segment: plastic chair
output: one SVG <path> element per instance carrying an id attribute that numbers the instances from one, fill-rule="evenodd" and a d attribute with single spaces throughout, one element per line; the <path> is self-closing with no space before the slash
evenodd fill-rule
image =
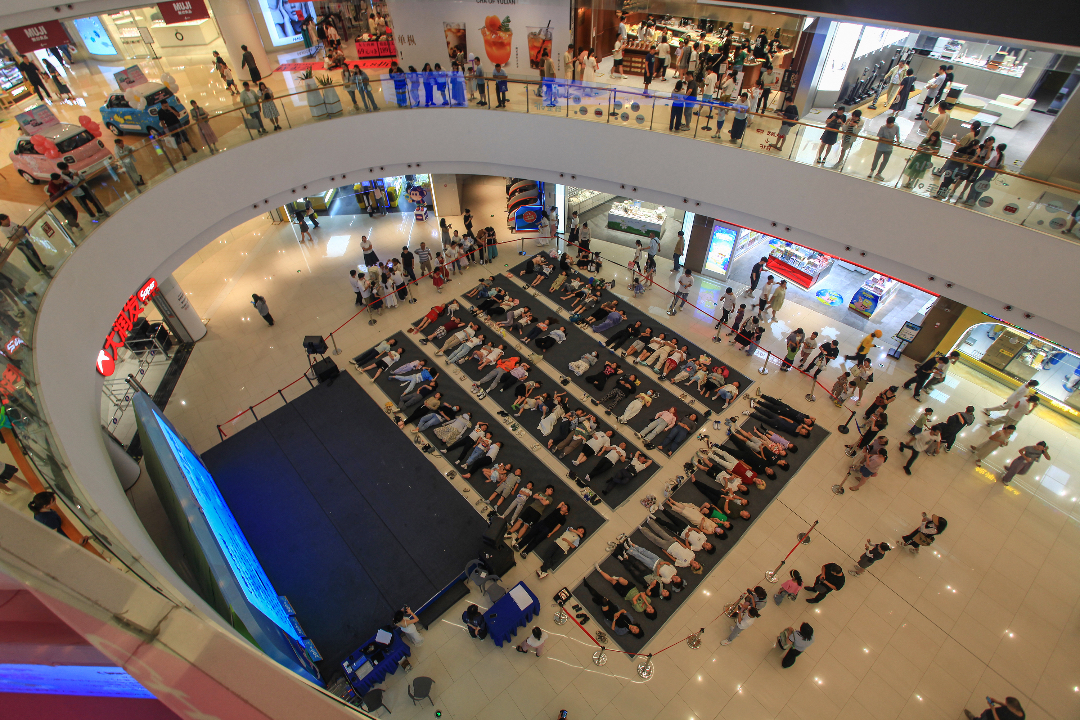
<path id="1" fill-rule="evenodd" d="M 385 709 L 392 714 L 391 710 L 383 704 L 383 690 L 379 689 L 373 689 L 363 696 L 362 703 L 368 712 L 373 712 L 381 708 Z"/>
<path id="2" fill-rule="evenodd" d="M 428 677 L 415 677 L 411 686 L 407 687 L 409 696 L 414 702 L 414 706 L 420 701 L 427 699 L 434 705 L 433 701 L 430 695 L 431 688 L 435 681 Z"/>

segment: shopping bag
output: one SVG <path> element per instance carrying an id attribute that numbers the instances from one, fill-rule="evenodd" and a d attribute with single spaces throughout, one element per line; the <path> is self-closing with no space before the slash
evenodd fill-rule
<path id="1" fill-rule="evenodd" d="M 167 135 L 164 139 L 165 146 L 171 149 L 177 149 L 178 145 L 176 137 L 172 135 Z"/>

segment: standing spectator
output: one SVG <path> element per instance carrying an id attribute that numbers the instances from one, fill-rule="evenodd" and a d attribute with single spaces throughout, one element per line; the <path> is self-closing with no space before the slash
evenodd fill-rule
<path id="1" fill-rule="evenodd" d="M 973 445 L 969 446 L 976 460 L 976 467 L 981 467 L 981 463 L 984 458 L 1000 448 L 1008 446 L 1012 434 L 1015 430 L 1015 425 L 1008 424 L 990 435 L 989 438 L 977 446 Z"/>
<path id="2" fill-rule="evenodd" d="M 350 278 L 349 279 L 350 284 L 355 294 L 355 305 L 359 305 L 363 304 L 363 285 L 359 278 L 358 278 L 356 269 L 350 269 L 349 274 Z"/>
<path id="3" fill-rule="evenodd" d="M 784 119 L 777 133 L 777 139 L 776 143 L 770 146 L 777 151 L 782 150 L 787 136 L 796 123 L 799 118 L 799 109 L 790 98 L 781 113 Z"/>
<path id="4" fill-rule="evenodd" d="M 16 247 L 23 254 L 31 268 L 37 272 L 51 277 L 52 266 L 48 266 L 41 258 L 32 242 L 28 231 L 25 226 L 12 223 L 8 215 L 0 213 L 0 227 L 5 237 L 16 242 Z"/>
<path id="5" fill-rule="evenodd" d="M 62 179 L 72 187 L 71 193 L 87 213 L 94 219 L 99 215 L 109 217 L 110 213 L 106 210 L 85 181 L 83 174 L 78 172 L 71 172 L 66 162 L 58 162 L 56 166 Z"/>
<path id="6" fill-rule="evenodd" d="M 923 120 L 928 106 L 934 102 L 939 88 L 945 83 L 945 66 L 941 65 L 935 72 L 933 76 L 926 84 L 924 88 L 924 95 L 921 104 L 920 112 L 915 116 L 914 120 Z"/>
<path id="7" fill-rule="evenodd" d="M 884 124 L 877 131 L 878 140 L 870 170 L 867 179 L 884 180 L 883 172 L 890 159 L 894 146 L 899 144 L 899 128 L 896 124 L 894 116 L 889 116 Z"/>
<path id="8" fill-rule="evenodd" d="M 683 94 L 683 90 L 684 84 L 682 80 L 678 80 L 673 90 L 671 97 L 671 105 L 669 123 L 669 131 L 677 132 L 682 130 L 682 123 L 684 103 L 685 96 Z"/>
<path id="9" fill-rule="evenodd" d="M 916 367 L 915 375 L 907 380 L 903 385 L 903 389 L 910 389 L 914 384 L 913 395 L 915 400 L 920 400 L 922 390 L 930 379 L 936 369 L 940 366 L 945 366 L 950 362 L 946 356 L 936 356 L 928 359 Z"/>
<path id="10" fill-rule="evenodd" d="M 885 553 L 893 548 L 886 542 L 872 544 L 869 538 L 864 545 L 864 552 L 852 569 L 847 572 L 854 576 L 860 576 L 872 565 L 883 558 Z"/>
<path id="11" fill-rule="evenodd" d="M 673 252 L 673 262 L 674 266 L 673 271 L 678 272 L 681 266 L 681 259 L 685 251 L 685 238 L 684 233 L 681 229 L 677 234 L 676 243 Z"/>
<path id="12" fill-rule="evenodd" d="M 475 81 L 476 90 L 479 96 L 478 106 L 488 106 L 486 99 L 486 83 L 485 74 L 479 58 L 474 58 L 474 63 L 473 74 Z"/>
<path id="13" fill-rule="evenodd" d="M 727 638 L 721 641 L 721 645 L 730 645 L 737 636 L 744 630 L 749 628 L 756 620 L 760 615 L 756 607 L 750 606 L 740 609 L 735 618 L 735 622 Z"/>
<path id="14" fill-rule="evenodd" d="M 192 119 L 197 125 L 200 134 L 203 140 L 207 145 L 212 155 L 217 152 L 216 144 L 219 140 L 209 121 L 209 117 L 205 109 L 198 105 L 193 98 L 190 103 L 192 109 L 191 114 Z"/>
<path id="15" fill-rule="evenodd" d="M 273 93 L 263 82 L 259 82 L 258 87 L 258 91 L 261 101 L 261 105 L 262 115 L 273 123 L 274 129 L 276 131 L 281 129 L 278 119 L 280 114 L 276 106 Z"/>
<path id="16" fill-rule="evenodd" d="M 693 277 L 690 269 L 686 268 L 683 274 L 677 279 L 678 289 L 673 298 L 668 314 L 673 315 L 677 313 L 686 303 L 690 289 L 693 285 Z"/>
<path id="17" fill-rule="evenodd" d="M 500 64 L 496 63 L 492 76 L 495 83 L 495 87 L 497 99 L 497 103 L 496 107 L 501 108 L 505 108 L 507 104 L 508 76 Z"/>
<path id="18" fill-rule="evenodd" d="M 799 592 L 802 590 L 803 582 L 801 575 L 797 570 L 791 570 L 789 579 L 782 584 L 779 592 L 774 595 L 773 600 L 778 606 L 786 599 L 796 600 Z"/>
<path id="19" fill-rule="evenodd" d="M 82 230 L 81 226 L 78 222 L 78 211 L 68 198 L 64 197 L 68 191 L 72 189 L 71 184 L 63 179 L 59 173 L 51 173 L 49 182 L 45 189 L 55 208 L 61 213 L 72 228 Z"/>
<path id="20" fill-rule="evenodd" d="M 797 631 L 792 627 L 787 628 L 780 636 L 787 642 L 780 645 L 781 649 L 788 648 L 782 660 L 782 668 L 790 668 L 798 658 L 814 641 L 814 629 L 809 623 L 803 622 Z"/>
<path id="21" fill-rule="evenodd" d="M 363 259 L 364 265 L 370 268 L 378 266 L 379 262 L 377 255 L 373 250 L 373 246 L 367 236 L 362 236 L 361 243 L 361 247 L 363 254 Z"/>
<path id="22" fill-rule="evenodd" d="M 964 708 L 964 712 L 966 720 L 989 720 L 1023 720 L 1026 715 L 1018 699 L 1014 697 L 1008 697 L 1002 702 L 988 696 L 987 701 L 990 707 L 977 716 Z"/>
<path id="23" fill-rule="evenodd" d="M 821 602 L 829 592 L 841 590 L 844 585 L 846 580 L 843 568 L 839 565 L 835 563 L 828 563 L 822 566 L 821 571 L 815 580 L 813 585 L 807 588 L 808 592 L 814 592 L 818 593 L 815 597 L 806 599 L 806 602 L 813 604 Z"/>
<path id="24" fill-rule="evenodd" d="M 364 106 L 365 111 L 376 111 L 380 109 L 376 104 L 371 90 L 369 77 L 362 67 L 358 67 L 353 70 L 352 78 L 358 93 Z M 440 65 L 436 64 L 435 69 L 437 87 L 439 77 L 441 73 Z M 443 91 L 444 103 L 442 104 L 446 105 L 445 92 Z M 445 81 L 440 88 L 445 88 Z"/>
<path id="25" fill-rule="evenodd" d="M 422 645 L 424 640 L 417 627 L 421 623 L 410 607 L 406 606 L 404 608 L 395 612 L 394 619 L 394 624 L 402 630 L 402 634 L 409 638 L 410 644 L 414 647 Z"/>
<path id="26" fill-rule="evenodd" d="M 860 110 L 854 110 L 845 122 L 841 125 L 841 150 L 840 155 L 834 168 L 838 168 L 842 166 L 854 142 L 856 136 L 861 132 L 863 125 L 862 115 Z"/>
<path id="27" fill-rule="evenodd" d="M 911 456 L 907 463 L 903 466 L 904 471 L 907 475 L 911 475 L 911 467 L 918 456 L 924 452 L 929 452 L 933 453 L 936 449 L 940 441 L 940 433 L 932 428 L 914 435 L 910 445 L 900 441 L 899 448 L 902 453 L 906 449 L 911 451 Z M 977 461 L 977 466 L 982 464 Z"/>
<path id="28" fill-rule="evenodd" d="M 462 621 L 464 622 L 469 633 L 472 638 L 482 640 L 486 638 L 489 632 L 486 620 L 476 604 L 470 604 L 462 615 Z"/>
<path id="29" fill-rule="evenodd" d="M 530 634 L 526 637 L 524 641 L 515 648 L 518 652 L 527 654 L 531 651 L 535 653 L 537 657 L 541 657 L 545 643 L 548 638 L 548 633 L 535 625 Z"/>
<path id="30" fill-rule="evenodd" d="M 849 489 L 856 491 L 862 487 L 870 477 L 875 477 L 879 469 L 888 460 L 888 454 L 884 447 L 879 444 L 869 446 L 863 460 L 853 467 L 858 478 L 858 482 Z M 844 485 L 853 472 L 848 472 L 839 484 L 831 487 L 834 494 L 841 495 L 845 492 Z"/>
<path id="31" fill-rule="evenodd" d="M 239 98 L 247 113 L 254 121 L 258 126 L 258 134 L 267 134 L 263 121 L 261 111 L 262 106 L 261 99 L 258 94 L 252 90 L 249 83 L 245 81 Z"/>
<path id="32" fill-rule="evenodd" d="M 775 321 L 777 313 L 782 307 L 786 298 L 786 294 L 788 286 L 786 280 L 781 280 L 778 287 L 774 290 L 769 305 L 772 315 L 772 320 Z"/>
<path id="33" fill-rule="evenodd" d="M 21 55 L 17 67 L 30 84 L 42 102 L 44 102 L 47 96 L 50 101 L 52 97 L 41 76 L 41 72 L 36 64 L 25 55 Z"/>
<path id="34" fill-rule="evenodd" d="M 790 370 L 795 356 L 803 342 L 805 334 L 803 328 L 798 328 L 787 336 L 786 341 L 786 347 L 787 351 L 784 360 L 782 364 L 781 371 L 786 372 Z"/>
<path id="35" fill-rule="evenodd" d="M 928 545 L 932 543 L 935 536 L 944 532 L 947 527 L 947 520 L 935 514 L 928 515 L 923 511 L 921 525 L 910 533 L 902 537 L 902 545 L 907 547 L 913 552 L 917 553 L 920 546 Z"/>
<path id="36" fill-rule="evenodd" d="M 747 297 L 752 297 L 756 291 L 758 285 L 764 268 L 768 258 L 766 257 L 761 257 L 759 262 L 755 263 L 751 270 L 750 277 L 750 285 L 743 296 Z"/>
<path id="37" fill-rule="evenodd" d="M 941 145 L 940 132 L 934 129 L 920 144 L 908 162 L 903 172 L 908 178 L 902 187 L 906 189 L 913 189 L 916 183 L 922 179 L 928 169 L 932 167 L 934 155 L 940 151 Z M 943 116 L 948 114 L 943 112 Z"/>
<path id="38" fill-rule="evenodd" d="M 729 134 L 732 142 L 739 142 L 743 136 L 747 123 L 749 108 L 748 93 L 742 92 L 732 107 L 735 113 Z"/>
<path id="39" fill-rule="evenodd" d="M 401 256 L 400 254 L 402 268 L 404 272 L 410 279 L 410 281 L 415 282 L 416 278 L 414 271 L 415 256 L 408 248 L 408 246 L 403 246 Z"/>
<path id="40" fill-rule="evenodd" d="M 241 68 L 247 68 L 249 72 L 251 82 L 256 84 L 260 82 L 262 77 L 261 73 L 256 64 L 254 56 L 249 50 L 247 45 L 241 45 L 241 49 L 243 53 L 242 58 Z"/>
<path id="41" fill-rule="evenodd" d="M 846 120 L 843 105 L 838 110 L 831 114 L 826 120 L 817 151 L 816 163 L 821 164 L 825 164 L 827 158 L 833 147 L 836 143 L 841 127 Z"/>
<path id="42" fill-rule="evenodd" d="M 655 231 L 649 231 L 649 247 L 647 253 L 646 267 L 651 265 L 655 268 L 655 256 L 660 252 L 660 241 Z"/>
<path id="43" fill-rule="evenodd" d="M 1035 463 L 1044 457 L 1048 460 L 1052 460 L 1048 452 L 1047 442 L 1041 441 L 1033 445 L 1024 447 L 1019 451 L 1019 455 L 1006 467 L 1006 471 L 1002 478 L 1002 483 L 1008 485 L 1016 474 L 1025 475 Z"/>
<path id="44" fill-rule="evenodd" d="M 432 273 L 432 255 L 430 250 L 426 247 L 426 243 L 421 242 L 420 246 L 416 253 L 416 257 L 420 264 L 420 269 L 422 276 L 424 276 Z"/>
<path id="45" fill-rule="evenodd" d="M 1025 417 L 1033 412 L 1038 405 L 1039 401 L 1038 396 L 1030 395 L 1017 400 L 1007 411 L 1004 415 L 998 417 L 987 421 L 988 428 L 1007 423 L 1016 426 Z"/>
<path id="46" fill-rule="evenodd" d="M 974 422 L 974 414 L 975 410 L 974 406 L 967 406 L 965 410 L 960 412 L 955 413 L 942 422 L 936 424 L 931 428 L 940 434 L 941 440 L 945 445 L 945 451 L 950 453 L 953 444 L 961 430 Z"/>
<path id="47" fill-rule="evenodd" d="M 800 359 L 797 368 L 801 370 L 809 357 L 818 346 L 818 332 L 814 331 L 809 336 L 803 339 L 800 354 Z"/>
<path id="48" fill-rule="evenodd" d="M 252 304 L 269 326 L 274 326 L 274 320 L 268 308 L 268 306 L 264 297 L 254 293 L 252 295 Z"/>
<path id="49" fill-rule="evenodd" d="M 542 79 L 544 100 L 545 104 L 552 107 L 556 105 L 555 72 L 555 67 L 548 48 L 544 48 L 543 53 L 543 64 L 541 72 Z M 572 75 L 572 68 L 567 68 L 566 72 Z"/>

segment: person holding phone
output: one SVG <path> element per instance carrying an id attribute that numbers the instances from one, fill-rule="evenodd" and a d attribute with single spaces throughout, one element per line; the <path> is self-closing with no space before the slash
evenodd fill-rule
<path id="1" fill-rule="evenodd" d="M 1007 697 L 1004 702 L 987 696 L 986 700 L 989 707 L 979 715 L 974 714 L 966 709 L 964 711 L 965 717 L 971 720 L 978 718 L 982 720 L 1022 720 L 1026 715 L 1019 701 L 1014 697 Z"/>

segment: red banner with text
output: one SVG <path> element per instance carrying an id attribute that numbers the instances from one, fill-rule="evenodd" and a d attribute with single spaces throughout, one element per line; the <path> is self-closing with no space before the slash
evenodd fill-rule
<path id="1" fill-rule="evenodd" d="M 61 22 L 56 20 L 50 20 L 38 24 L 9 29 L 5 31 L 19 53 L 27 54 L 37 50 L 66 45 L 70 42 L 67 34 Z"/>
<path id="2" fill-rule="evenodd" d="M 170 25 L 183 22 L 209 18 L 210 15 L 203 0 L 171 0 L 167 2 L 158 2 L 157 7 L 166 25 Z"/>

